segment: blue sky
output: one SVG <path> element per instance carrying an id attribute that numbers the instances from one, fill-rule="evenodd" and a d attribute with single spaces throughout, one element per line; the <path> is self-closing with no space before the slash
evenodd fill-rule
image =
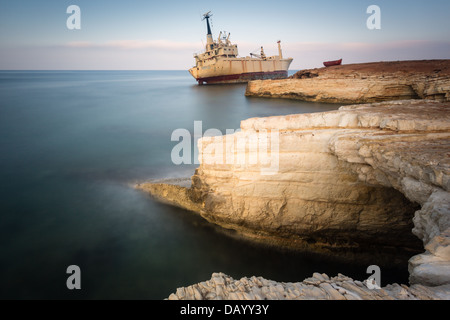
<path id="1" fill-rule="evenodd" d="M 322 61 L 343 58 L 345 63 L 390 60 L 450 58 L 450 0 L 389 0 L 366 0 L 266 1 L 231 0 L 223 1 L 177 1 L 61 0 L 0 0 L 0 69 L 111 69 L 115 70 L 132 69 L 188 69 L 193 63 L 192 53 L 202 51 L 202 43 L 205 39 L 205 24 L 200 19 L 202 13 L 211 10 L 214 38 L 222 29 L 231 32 L 231 41 L 237 43 L 241 55 L 245 56 L 263 45 L 267 54 L 276 54 L 276 40 L 282 40 L 283 54 L 294 58 L 291 69 L 319 67 Z M 81 8 L 81 30 L 70 30 L 66 28 L 67 7 L 74 4 Z M 367 7 L 374 4 L 381 8 L 381 30 L 370 30 L 366 28 Z"/>

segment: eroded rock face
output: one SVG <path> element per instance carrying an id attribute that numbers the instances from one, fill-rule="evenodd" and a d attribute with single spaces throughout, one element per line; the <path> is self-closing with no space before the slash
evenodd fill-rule
<path id="1" fill-rule="evenodd" d="M 298 72 L 289 79 L 277 80 L 261 80 L 249 82 L 246 91 L 247 96 L 297 99 L 305 101 L 313 101 L 333 103 L 363 103 L 410 99 L 429 99 L 443 101 L 450 101 L 450 60 L 426 60 L 422 61 L 407 61 L 355 64 L 316 69 L 304 70 Z"/>
<path id="2" fill-rule="evenodd" d="M 257 164 L 251 165 L 218 164 L 208 161 L 206 149 L 223 144 L 222 138 L 203 139 L 200 145 L 200 152 L 203 156 L 202 164 L 193 177 L 192 191 L 195 198 L 202 203 L 202 215 L 210 221 L 245 232 L 296 241 L 300 244 L 305 242 L 333 246 L 350 247 L 356 244 L 390 245 L 394 240 L 398 246 L 408 246 L 415 240 L 411 233 L 413 213 L 418 209 L 399 192 L 378 184 L 369 185 L 364 181 L 359 181 L 357 175 L 348 165 L 333 154 L 330 148 L 330 142 L 337 138 L 338 131 L 329 128 L 321 130 L 288 130 L 280 132 L 278 170 L 274 175 L 263 175 Z M 362 132 L 351 129 L 339 129 L 339 134 L 355 137 Z M 244 129 L 243 135 L 257 135 L 256 131 Z M 247 156 L 251 156 L 251 150 L 246 150 Z"/>
<path id="3" fill-rule="evenodd" d="M 201 165 L 192 179 L 192 191 L 196 201 L 202 203 L 202 215 L 211 221 L 239 229 L 290 238 L 323 243 L 368 242 L 375 244 L 388 244 L 395 241 L 396 245 L 407 246 L 411 238 L 413 212 L 418 209 L 413 203 L 423 205 L 436 187 L 447 188 L 446 165 L 441 160 L 446 158 L 450 125 L 448 119 L 447 104 L 417 101 L 343 107 L 334 112 L 251 119 L 241 122 L 242 132 L 234 135 L 235 143 L 244 136 L 250 141 L 260 139 L 263 134 L 269 141 L 274 130 L 279 131 L 278 170 L 274 175 L 265 175 L 260 171 L 262 163 L 246 164 L 226 163 L 225 158 L 220 162 L 214 151 L 228 144 L 224 137 L 203 138 L 200 143 Z M 252 154 L 250 142 L 242 152 L 249 158 Z"/>
<path id="4" fill-rule="evenodd" d="M 450 230 L 450 103 L 410 100 L 343 107 L 331 112 L 249 119 L 241 122 L 242 131 L 229 136 L 203 138 L 199 141 L 200 165 L 192 179 L 192 188 L 175 188 L 165 185 L 141 185 L 144 189 L 177 205 L 198 212 L 209 221 L 257 237 L 277 239 L 284 245 L 314 244 L 320 247 L 351 247 L 355 245 L 375 244 L 379 246 L 415 246 L 411 230 L 423 243 L 426 252 L 410 259 L 410 283 L 431 286 L 450 284 L 449 234 Z M 269 161 L 256 152 L 255 145 L 262 147 L 258 142 L 267 141 Z M 230 154 L 234 155 L 234 161 L 225 161 Z M 237 141 L 247 141 L 243 148 Z M 247 161 L 237 161 L 239 156 Z"/>

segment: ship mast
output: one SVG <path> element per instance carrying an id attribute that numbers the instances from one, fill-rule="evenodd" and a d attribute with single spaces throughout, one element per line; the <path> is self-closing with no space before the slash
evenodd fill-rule
<path id="1" fill-rule="evenodd" d="M 282 55 L 281 42 L 279 39 L 277 42 L 278 45 L 279 59 L 283 59 Z"/>
<path id="2" fill-rule="evenodd" d="M 209 22 L 209 19 L 212 15 L 210 10 L 209 12 L 205 13 L 202 20 L 205 20 L 206 18 L 207 28 L 207 38 L 206 51 L 213 49 L 213 45 L 214 41 L 213 42 L 212 34 Z"/>

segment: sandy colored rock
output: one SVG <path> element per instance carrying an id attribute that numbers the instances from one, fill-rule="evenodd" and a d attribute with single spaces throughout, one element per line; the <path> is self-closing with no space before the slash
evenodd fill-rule
<path id="1" fill-rule="evenodd" d="M 420 100 L 408 100 L 341 107 L 338 111 L 249 119 L 241 122 L 242 131 L 228 136 L 202 138 L 199 142 L 200 166 L 192 178 L 191 188 L 173 187 L 169 185 L 141 184 L 141 188 L 184 208 L 197 212 L 207 220 L 227 228 L 235 229 L 248 236 L 282 245 L 302 247 L 314 246 L 314 250 L 348 249 L 355 245 L 362 246 L 366 243 L 382 247 L 391 245 L 425 251 L 409 260 L 410 283 L 436 287 L 450 284 L 450 266 L 448 256 L 448 231 L 450 227 L 450 103 Z M 318 275 L 303 282 L 312 286 L 324 280 Z M 265 142 L 266 159 L 257 152 L 260 141 Z M 325 298 L 315 286 L 310 295 Z M 410 294 L 398 289 L 398 298 Z M 270 295 L 276 298 L 278 293 L 270 291 Z M 226 162 L 231 154 L 234 162 Z M 342 290 L 358 291 L 342 286 Z M 423 242 L 421 248 L 415 235 Z M 360 291 L 357 297 L 366 298 Z M 244 147 L 237 141 L 245 141 Z M 230 138 L 235 144 L 228 144 Z M 270 149 L 274 144 L 278 148 Z"/>
<path id="2" fill-rule="evenodd" d="M 289 79 L 277 80 L 258 80 L 249 82 L 246 91 L 247 96 L 296 99 L 300 100 L 336 103 L 364 103 L 394 100 L 415 99 L 427 99 L 445 101 L 450 101 L 450 60 L 424 60 L 422 61 L 405 61 L 383 62 L 344 65 L 325 68 L 303 70 L 299 71 Z"/>
<path id="3" fill-rule="evenodd" d="M 256 134 L 267 134 L 266 138 L 270 139 L 269 131 L 279 129 L 278 170 L 274 175 L 262 175 L 260 164 L 218 163 L 209 151 L 224 146 L 226 137 L 207 137 L 199 141 L 201 164 L 192 179 L 192 187 L 188 189 L 176 186 L 171 192 L 169 186 L 161 184 L 145 184 L 140 187 L 157 196 L 199 213 L 209 221 L 259 237 L 275 237 L 279 239 L 288 239 L 293 243 L 347 244 L 351 242 L 387 245 L 393 241 L 400 246 L 409 246 L 414 239 L 410 232 L 413 227 L 412 219 L 417 207 L 403 196 L 408 195 L 411 201 L 418 202 L 411 194 L 424 197 L 423 189 L 406 180 L 421 182 L 424 186 L 443 187 L 448 181 L 445 162 L 436 163 L 432 169 L 426 167 L 427 163 L 433 164 L 433 158 L 442 159 L 448 144 L 449 128 L 447 105 L 441 103 L 410 101 L 345 107 L 333 112 L 250 119 L 241 122 L 242 132 L 234 134 L 233 138 L 252 140 Z M 248 147 L 241 153 L 248 158 L 251 152 Z M 421 169 L 434 170 L 432 174 Z M 238 154 L 239 150 L 235 149 L 232 154 Z M 402 178 L 394 181 L 393 176 Z M 401 192 L 393 191 L 393 187 Z"/>
<path id="4" fill-rule="evenodd" d="M 271 281 L 262 286 L 256 282 L 254 278 L 245 278 L 239 279 L 247 284 L 243 290 L 239 290 L 229 285 L 236 280 L 222 273 L 213 274 L 213 278 L 222 277 L 225 284 L 221 289 L 223 293 L 222 299 L 227 300 L 335 300 L 433 300 L 450 299 L 450 285 L 435 287 L 430 287 L 419 285 L 414 285 L 410 287 L 404 285 L 392 284 L 380 289 L 370 289 L 360 282 L 347 277 L 343 280 L 341 277 L 323 278 L 314 284 L 307 282 L 288 283 Z M 168 297 L 168 300 L 196 300 L 201 297 L 196 293 L 200 284 L 194 284 L 183 291 L 179 289 Z M 206 288 L 206 292 L 215 292 L 215 281 L 210 281 L 210 287 Z M 194 292 L 190 295 L 178 295 L 178 292 Z M 208 299 L 209 295 L 207 293 L 204 298 Z"/>

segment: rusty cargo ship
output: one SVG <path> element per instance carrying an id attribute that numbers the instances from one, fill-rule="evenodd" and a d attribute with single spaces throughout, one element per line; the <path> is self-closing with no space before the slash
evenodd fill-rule
<path id="1" fill-rule="evenodd" d="M 291 58 L 283 58 L 280 41 L 278 41 L 278 56 L 265 56 L 263 46 L 259 54 L 251 54 L 246 57 L 239 57 L 237 45 L 230 42 L 230 33 L 220 32 L 217 42 L 213 39 L 209 20 L 212 14 L 209 12 L 203 15 L 203 19 L 206 20 L 207 32 L 207 40 L 204 53 L 194 54 L 196 64 L 189 71 L 199 84 L 245 83 L 251 80 L 262 79 L 279 79 L 287 77 L 289 67 L 293 59 Z"/>

